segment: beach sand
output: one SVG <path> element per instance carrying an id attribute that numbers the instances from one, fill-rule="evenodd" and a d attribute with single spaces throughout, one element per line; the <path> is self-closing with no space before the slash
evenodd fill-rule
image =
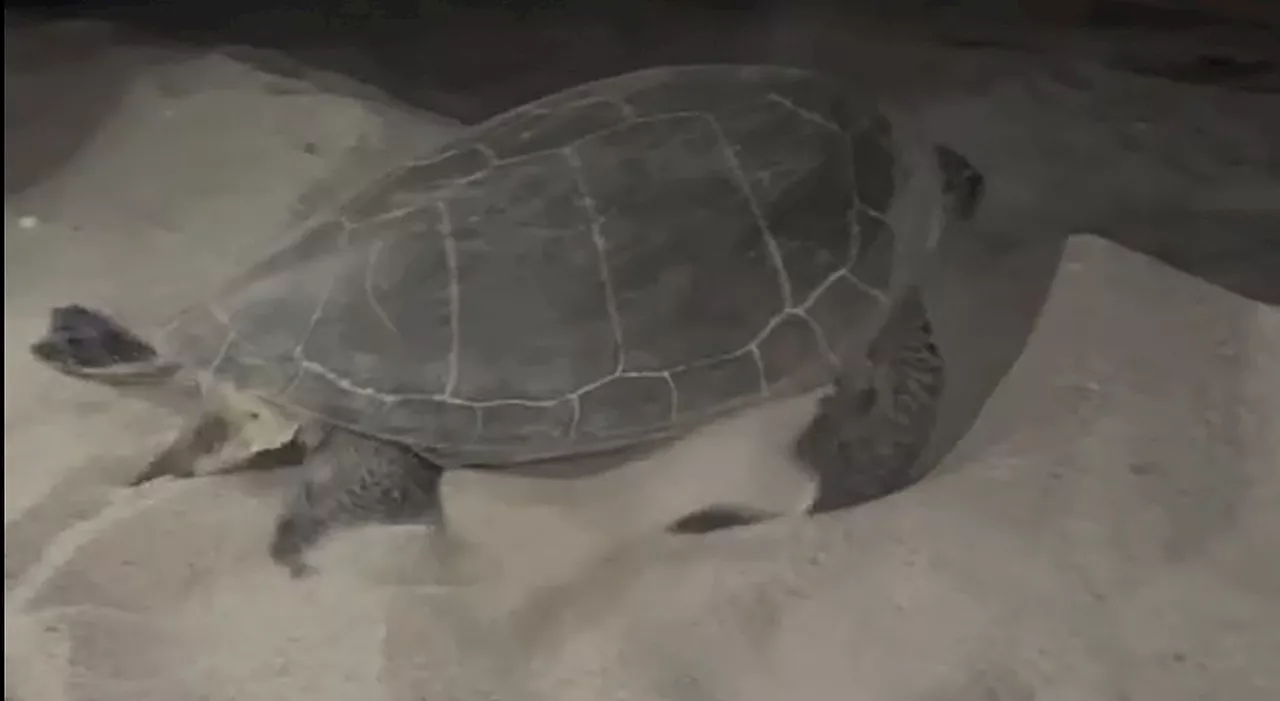
<path id="1" fill-rule="evenodd" d="M 495 473 L 452 472 L 443 485 L 454 535 L 437 550 L 414 529 L 373 529 L 337 537 L 318 554 L 319 576 L 293 582 L 265 556 L 272 521 L 297 474 L 293 469 L 121 487 L 178 425 L 161 410 L 44 370 L 26 353 L 54 305 L 75 301 L 106 308 L 143 328 L 272 249 L 387 165 L 433 148 L 463 128 L 333 74 L 263 72 L 226 53 L 122 45 L 98 24 L 66 24 L 6 34 L 5 370 L 5 701 L 550 700 L 776 701 L 783 698 L 885 701 L 1110 701 L 1280 698 L 1280 382 L 1280 311 L 1259 299 L 1257 275 L 1191 274 L 1093 235 L 950 240 L 927 294 L 952 375 L 930 459 L 942 462 L 934 476 L 906 492 L 864 507 L 813 519 L 791 518 L 703 538 L 663 537 L 656 527 L 700 505 L 727 500 L 782 506 L 806 498 L 810 488 L 789 466 L 788 441 L 813 412 L 813 396 L 760 408 L 616 470 L 571 481 Z M 965 101 L 921 115 L 920 123 L 963 142 L 1005 182 L 1001 150 L 1017 121 L 982 125 Z M 1277 189 L 1276 171 L 1225 156 L 1215 212 L 1238 208 L 1242 223 L 1271 222 L 1257 208 Z"/>

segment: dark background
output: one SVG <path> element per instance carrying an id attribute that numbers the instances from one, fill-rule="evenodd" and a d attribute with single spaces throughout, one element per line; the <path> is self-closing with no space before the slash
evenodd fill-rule
<path id="1" fill-rule="evenodd" d="M 409 104 L 471 124 L 516 105 L 576 83 L 652 64 L 740 60 L 788 62 L 792 53 L 814 52 L 803 30 L 784 38 L 787 28 L 806 22 L 827 28 L 837 42 L 857 41 L 841 29 L 874 23 L 874 33 L 898 28 L 915 35 L 929 33 L 931 41 L 964 45 L 994 45 L 1016 51 L 1035 51 L 1064 34 L 1108 35 L 1108 44 L 1127 47 L 1101 60 L 1112 67 L 1187 82 L 1226 85 L 1241 90 L 1280 94 L 1280 0 L 763 0 L 580 0 L 452 3 L 439 0 L 263 0 L 6 3 L 6 27 L 70 18 L 102 19 L 127 29 L 114 31 L 112 41 L 133 42 L 121 33 L 136 33 L 136 42 L 197 46 L 249 45 L 281 52 L 306 65 L 345 74 Z M 1168 235 L 1158 227 L 1131 232 L 1121 244 L 1256 300 L 1280 305 L 1280 224 L 1275 236 L 1259 236 L 1257 226 L 1213 227 L 1192 235 Z M 1144 36 L 1208 37 L 1207 43 L 1185 50 L 1146 52 Z M 12 175 L 6 158 L 6 192 L 19 190 L 36 175 Z M 6 132 L 12 105 L 6 100 Z"/>
<path id="2" fill-rule="evenodd" d="M 826 22 L 930 23 L 936 26 L 999 27 L 1005 37 L 1019 28 L 1110 27 L 1180 30 L 1235 26 L 1256 32 L 1274 30 L 1280 48 L 1280 3 L 1275 0 L 844 0 L 543 0 L 452 2 L 440 0 L 258 0 L 174 0 L 145 2 L 65 1 L 6 3 L 6 20 L 46 18 L 89 17 L 115 21 L 160 38 L 186 44 L 244 44 L 284 51 L 314 66 L 336 70 L 372 84 L 409 103 L 471 122 L 556 88 L 640 66 L 672 61 L 729 60 L 739 57 L 747 34 L 800 15 L 819 16 Z M 1147 67 L 1150 71 L 1178 73 L 1182 79 L 1215 82 L 1277 68 L 1220 56 L 1187 57 L 1183 65 Z"/>

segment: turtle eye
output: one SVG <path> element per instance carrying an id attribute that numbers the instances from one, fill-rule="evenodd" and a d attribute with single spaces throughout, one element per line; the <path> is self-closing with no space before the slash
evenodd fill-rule
<path id="1" fill-rule="evenodd" d="M 61 358 L 70 360 L 83 367 L 102 367 L 112 364 L 114 359 L 106 355 L 94 338 L 90 338 L 85 335 L 72 332 L 57 333 L 54 340 L 50 345 L 56 347 Z"/>

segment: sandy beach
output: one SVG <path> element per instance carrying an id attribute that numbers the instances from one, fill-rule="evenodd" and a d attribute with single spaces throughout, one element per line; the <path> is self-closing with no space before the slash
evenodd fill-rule
<path id="1" fill-rule="evenodd" d="M 783 698 L 884 701 L 1250 701 L 1280 698 L 1280 357 L 1280 292 L 1264 266 L 1280 256 L 1280 99 L 1082 67 L 1088 85 L 997 55 L 913 52 L 909 74 L 879 83 L 904 118 L 971 155 L 987 172 L 995 211 L 1015 214 L 981 222 L 990 235 L 949 239 L 926 293 L 952 375 L 929 459 L 940 466 L 913 489 L 860 508 L 812 519 L 790 518 L 699 539 L 662 536 L 658 527 L 698 506 L 730 500 L 776 505 L 802 500 L 808 488 L 788 466 L 790 441 L 813 413 L 815 396 L 769 405 L 711 427 L 647 459 L 574 481 L 485 472 L 452 472 L 444 483 L 454 535 L 439 559 L 414 529 L 371 529 L 334 538 L 317 557 L 321 576 L 294 582 L 266 557 L 270 527 L 297 469 L 122 487 L 178 427 L 177 416 L 44 369 L 27 354 L 53 306 L 74 301 L 101 307 L 144 329 L 275 248 L 392 163 L 432 150 L 466 128 L 354 79 L 234 47 L 200 50 L 125 42 L 103 24 L 83 23 L 6 29 L 5 371 L 5 701 L 413 701 L 776 701 Z M 1153 182 L 1152 193 L 1181 195 L 1199 215 L 1123 216 L 1107 231 L 1057 236 L 1096 186 L 1112 182 Z M 1058 159 L 1053 183 L 1018 169 L 1033 159 Z M 925 80 L 942 61 L 958 76 L 941 92 Z M 1169 144 L 1160 160 L 1125 149 L 1134 142 Z M 1036 209 L 1011 206 L 1031 191 L 1058 193 Z M 865 44 L 859 66 L 890 49 Z"/>

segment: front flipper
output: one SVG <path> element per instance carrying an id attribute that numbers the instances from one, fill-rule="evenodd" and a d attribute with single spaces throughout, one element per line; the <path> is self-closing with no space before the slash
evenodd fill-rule
<path id="1" fill-rule="evenodd" d="M 147 466 L 128 485 L 137 486 L 165 476 L 184 478 L 195 476 L 197 463 L 206 456 L 214 454 L 225 446 L 231 437 L 232 427 L 228 419 L 216 412 L 205 412 L 184 425 L 175 439 L 149 462 Z"/>
<path id="2" fill-rule="evenodd" d="M 288 456 L 306 452 L 310 447 L 306 442 L 313 429 L 290 419 L 265 400 L 215 383 L 203 389 L 203 408 L 200 413 L 186 421 L 176 437 L 147 466 L 130 484 L 136 486 L 164 476 L 183 478 L 217 474 L 270 465 L 285 465 L 290 463 Z M 293 461 L 301 459 L 299 454 Z"/>
<path id="3" fill-rule="evenodd" d="M 440 505 L 439 483 L 443 467 L 423 457 L 406 446 L 380 440 L 334 427 L 306 460 L 304 481 L 277 522 L 270 552 L 271 558 L 297 578 L 312 572 L 305 560 L 307 552 L 335 530 L 370 524 L 443 526 L 443 512 Z"/>

